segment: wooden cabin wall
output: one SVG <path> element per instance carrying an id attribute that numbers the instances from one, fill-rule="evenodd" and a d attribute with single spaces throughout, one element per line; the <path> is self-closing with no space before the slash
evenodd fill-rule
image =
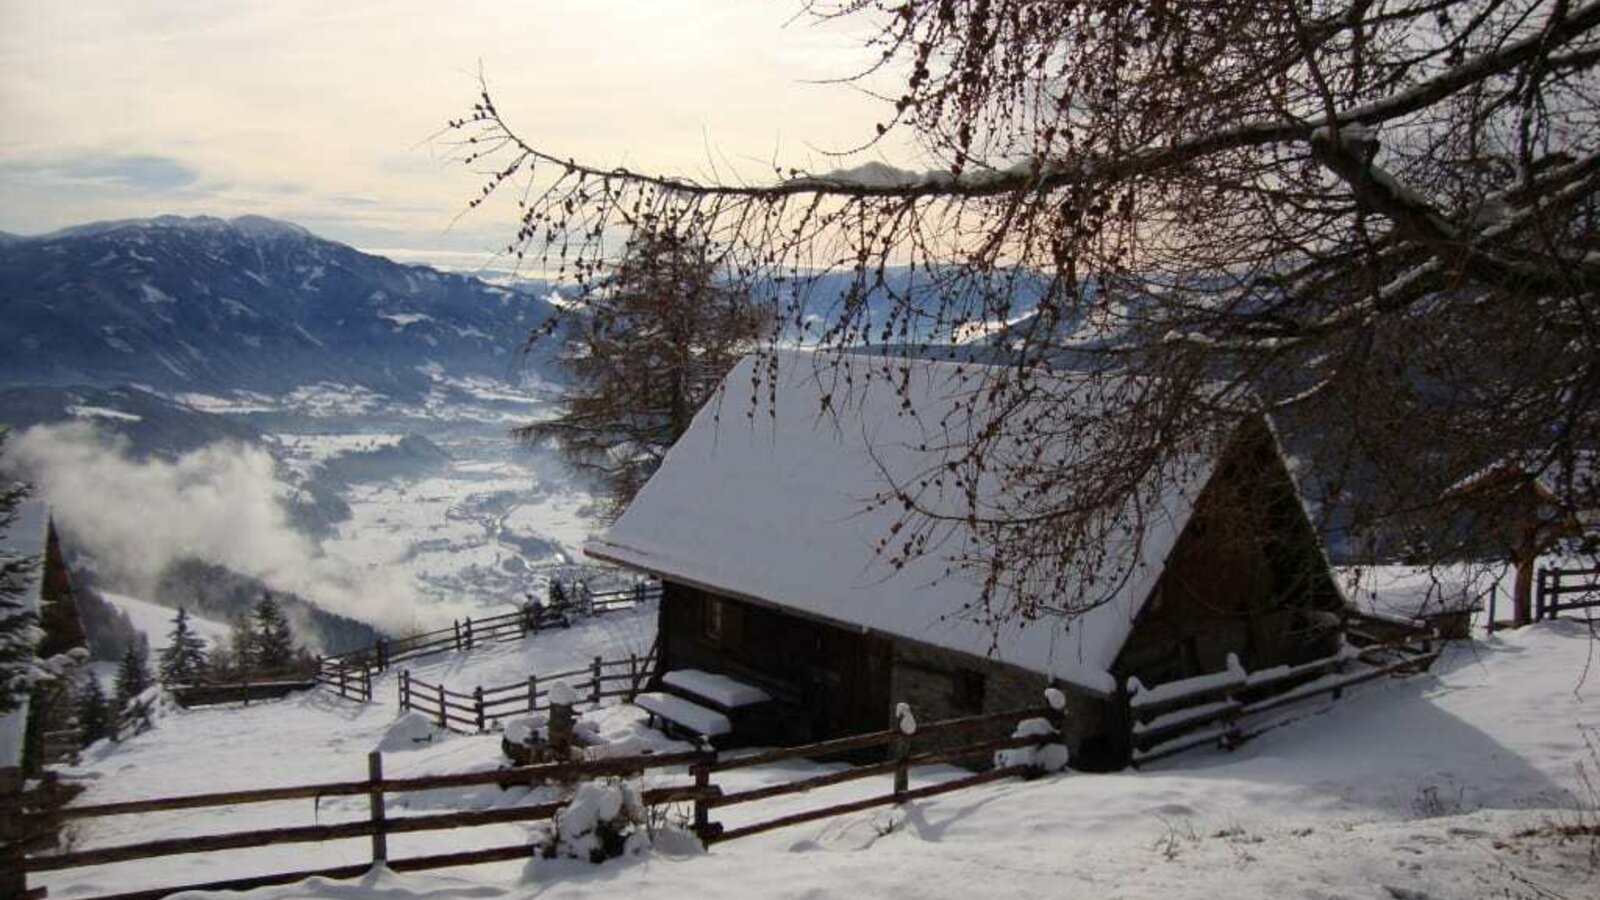
<path id="1" fill-rule="evenodd" d="M 883 638 L 784 613 L 779 610 L 666 581 L 661 606 L 662 669 L 697 668 L 724 673 L 758 684 L 798 710 L 785 723 L 782 737 L 795 743 L 885 728 L 892 705 L 889 698 L 891 647 Z"/>
<path id="2" fill-rule="evenodd" d="M 662 670 L 694 668 L 726 673 L 765 687 L 798 710 L 771 739 L 776 742 L 800 743 L 890 727 L 895 703 L 910 703 L 919 721 L 927 722 L 1041 706 L 1049 681 L 1042 675 L 968 654 L 855 631 L 668 581 L 661 601 Z M 1103 701 L 1065 687 L 1069 706 L 1067 744 L 1076 757 L 1098 745 L 1106 714 Z M 951 746 L 978 738 L 951 734 Z"/>
<path id="3" fill-rule="evenodd" d="M 1205 489 L 1115 667 L 1120 678 L 1135 674 L 1148 685 L 1223 669 L 1227 654 L 1235 652 L 1248 670 L 1300 662 L 1333 652 L 1337 645 L 1337 611 L 1343 606 L 1316 535 L 1300 506 L 1299 496 L 1264 422 L 1252 421 L 1241 427 Z"/>

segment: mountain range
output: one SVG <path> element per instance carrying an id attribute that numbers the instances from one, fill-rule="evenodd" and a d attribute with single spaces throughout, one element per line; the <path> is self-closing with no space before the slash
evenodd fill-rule
<path id="1" fill-rule="evenodd" d="M 518 377 L 527 362 L 519 351 L 529 333 L 553 312 L 551 305 L 531 292 L 417 265 L 403 265 L 315 235 L 297 225 L 257 216 L 232 218 L 162 216 L 157 218 L 88 224 L 36 237 L 0 236 L 0 385 L 141 385 L 164 391 L 280 393 L 308 383 L 327 382 L 359 386 L 401 397 L 425 392 L 440 368 L 457 376 Z"/>

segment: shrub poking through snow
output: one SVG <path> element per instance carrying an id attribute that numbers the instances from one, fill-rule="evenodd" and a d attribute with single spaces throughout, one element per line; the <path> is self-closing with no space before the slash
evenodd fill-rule
<path id="1" fill-rule="evenodd" d="M 1007 749 L 996 752 L 994 762 L 997 768 L 1024 765 L 1030 766 L 1046 773 L 1058 772 L 1066 768 L 1069 758 L 1068 748 L 1059 741 L 1036 746 Z M 1018 738 L 1031 737 L 1043 738 L 1057 736 L 1058 730 L 1044 718 L 1030 718 L 1019 721 L 1013 736 Z"/>
<path id="2" fill-rule="evenodd" d="M 434 741 L 444 733 L 435 722 L 421 712 L 411 711 L 400 715 L 388 728 L 375 749 L 385 753 L 399 752 L 417 749 Z"/>
<path id="3" fill-rule="evenodd" d="M 554 840 L 545 847 L 545 857 L 584 859 L 596 863 L 621 856 L 642 853 L 650 846 L 646 809 L 636 788 L 626 783 L 586 782 L 578 786 L 569 805 L 556 815 Z"/>

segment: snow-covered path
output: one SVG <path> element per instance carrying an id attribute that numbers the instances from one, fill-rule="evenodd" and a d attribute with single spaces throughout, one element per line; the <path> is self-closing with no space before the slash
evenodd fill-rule
<path id="1" fill-rule="evenodd" d="M 1522 879 L 1566 897 L 1591 897 L 1600 878 L 1585 843 L 1517 835 L 1574 817 L 1574 804 L 1600 800 L 1581 791 L 1576 766 L 1596 765 L 1582 729 L 1600 729 L 1600 674 L 1583 679 L 1597 646 L 1587 624 L 1564 620 L 1451 647 L 1427 676 L 1363 685 L 1336 703 L 1318 700 L 1295 711 L 1300 718 L 1233 751 L 1194 751 L 1141 771 L 1107 775 L 1067 774 L 1035 781 L 998 783 L 910 804 L 785 829 L 699 851 L 675 842 L 638 859 L 594 867 L 578 862 L 505 863 L 429 874 L 379 875 L 364 883 L 313 882 L 251 893 L 250 898 L 571 897 L 636 893 L 654 898 L 976 896 L 1423 898 L 1542 896 Z M 273 704 L 173 713 L 152 733 L 95 754 L 78 772 L 92 784 L 82 802 L 231 788 L 362 778 L 370 749 L 395 746 L 391 684 L 376 705 L 361 707 L 318 693 Z M 162 860 L 34 877 L 56 898 L 362 860 L 365 842 L 349 842 Z M 607 618 L 519 645 L 429 663 L 452 687 L 495 682 L 530 664 L 543 672 L 605 654 L 649 631 L 643 611 L 634 624 Z M 106 820 L 84 825 L 82 845 L 118 843 L 161 835 L 359 818 L 364 799 L 238 807 L 210 822 L 191 813 Z M 385 755 L 390 775 L 490 769 L 500 763 L 497 737 L 452 736 Z M 526 826 L 498 826 L 391 840 L 393 857 L 522 840 Z M 869 780 L 770 803 L 718 811 L 731 824 L 882 792 L 887 785 Z M 487 789 L 416 796 L 396 813 L 446 807 L 477 808 L 532 801 L 526 791 Z M 728 790 L 815 773 L 820 767 L 803 763 L 749 771 L 727 779 Z M 611 738 L 655 742 L 631 709 L 597 715 Z"/>

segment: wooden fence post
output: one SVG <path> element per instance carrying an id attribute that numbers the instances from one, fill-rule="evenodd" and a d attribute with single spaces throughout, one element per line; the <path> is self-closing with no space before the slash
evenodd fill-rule
<path id="1" fill-rule="evenodd" d="M 552 698 L 547 728 L 547 737 L 552 751 L 557 759 L 565 760 L 570 758 L 570 749 L 574 740 L 576 715 L 573 706 L 557 702 Z M 557 682 L 557 688 L 562 687 L 565 682 Z M 571 699 L 569 696 L 561 699 Z"/>
<path id="2" fill-rule="evenodd" d="M 1488 620 L 1486 626 L 1486 634 L 1492 635 L 1495 630 L 1495 623 L 1498 587 L 1499 582 L 1497 580 L 1491 584 L 1490 588 L 1488 610 Z"/>
<path id="3" fill-rule="evenodd" d="M 401 711 L 409 711 L 409 698 L 407 695 L 407 685 L 409 678 L 409 670 L 401 670 L 397 679 L 398 697 L 398 705 Z"/>
<path id="4" fill-rule="evenodd" d="M 709 760 L 691 764 L 690 769 L 697 790 L 693 805 L 693 831 L 703 845 L 711 837 L 710 830 L 708 797 L 710 782 L 710 769 Z"/>
<path id="5" fill-rule="evenodd" d="M 630 652 L 629 657 L 629 691 L 627 699 L 631 702 L 637 695 L 639 691 L 639 669 L 637 655 Z"/>
<path id="6" fill-rule="evenodd" d="M 369 780 L 371 784 L 369 795 L 371 820 L 374 826 L 372 837 L 372 860 L 374 864 L 384 863 L 387 859 L 382 758 L 381 751 L 372 751 L 369 755 Z"/>
<path id="7" fill-rule="evenodd" d="M 464 620 L 464 629 L 465 649 L 472 650 L 473 642 L 472 621 L 470 616 Z"/>
<path id="8" fill-rule="evenodd" d="M 1119 767 L 1133 766 L 1134 743 L 1133 732 L 1135 722 L 1132 710 L 1132 695 L 1125 679 L 1118 678 L 1113 695 L 1108 702 L 1107 716 L 1108 758 Z"/>
<path id="9" fill-rule="evenodd" d="M 343 698 L 347 697 L 347 668 L 341 663 L 338 668 L 339 676 L 339 685 L 338 689 L 341 697 Z"/>
<path id="10" fill-rule="evenodd" d="M 595 656 L 591 665 L 592 679 L 591 701 L 597 708 L 601 702 L 602 684 L 601 680 L 602 664 L 602 658 L 599 656 Z"/>
<path id="11" fill-rule="evenodd" d="M 364 701 L 370 703 L 373 699 L 372 674 L 373 670 L 370 666 L 363 669 Z"/>
<path id="12" fill-rule="evenodd" d="M 479 686 L 474 689 L 474 700 L 477 731 L 481 733 L 485 730 L 485 719 L 484 696 L 483 688 Z"/>
<path id="13" fill-rule="evenodd" d="M 376 664 L 379 671 L 386 671 L 388 667 L 388 648 L 386 639 L 381 638 L 376 641 Z"/>
<path id="14" fill-rule="evenodd" d="M 903 802 L 903 797 L 909 788 L 909 760 L 912 749 L 912 736 L 905 733 L 903 728 L 894 743 L 895 767 L 894 771 L 893 792 L 896 797 L 896 804 Z"/>
<path id="15" fill-rule="evenodd" d="M 461 625 L 459 620 L 453 620 L 454 636 L 454 644 L 455 650 L 459 651 L 462 649 L 461 636 Z"/>
<path id="16" fill-rule="evenodd" d="M 441 681 L 437 688 L 437 697 L 439 705 L 439 726 L 442 730 L 448 728 L 448 718 L 447 713 L 445 689 Z"/>
<path id="17" fill-rule="evenodd" d="M 527 709 L 529 713 L 535 712 L 537 707 L 537 676 L 531 674 L 528 676 L 527 689 L 528 704 Z"/>

